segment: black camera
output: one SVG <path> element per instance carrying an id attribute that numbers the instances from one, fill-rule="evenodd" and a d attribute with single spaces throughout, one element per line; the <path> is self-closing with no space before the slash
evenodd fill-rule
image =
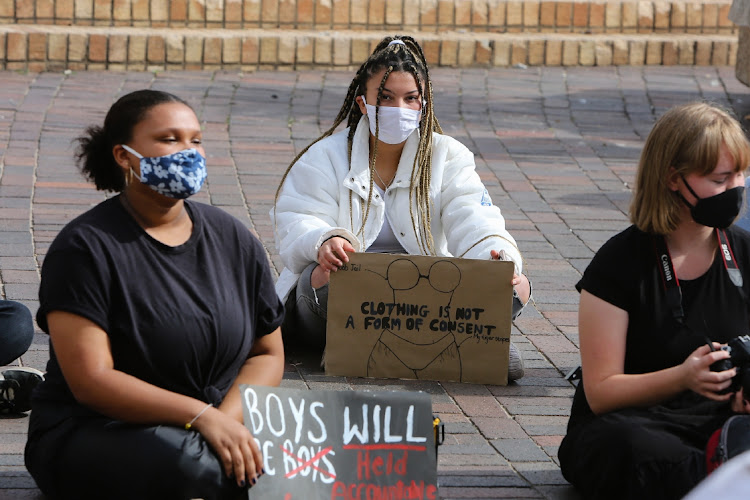
<path id="1" fill-rule="evenodd" d="M 730 352 L 730 358 L 721 360 L 714 363 L 710 366 L 712 371 L 724 371 L 736 367 L 738 372 L 733 378 L 730 386 L 720 393 L 724 394 L 737 391 L 741 388 L 743 389 L 745 398 L 750 399 L 750 335 L 744 335 L 733 338 L 727 344 L 720 349 Z"/>

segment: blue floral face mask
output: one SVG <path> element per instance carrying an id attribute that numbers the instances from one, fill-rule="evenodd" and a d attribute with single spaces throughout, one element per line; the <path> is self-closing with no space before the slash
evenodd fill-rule
<path id="1" fill-rule="evenodd" d="M 184 199 L 199 192 L 207 176 L 205 158 L 194 148 L 187 149 L 168 155 L 157 157 L 145 157 L 123 143 L 122 147 L 140 159 L 140 182 L 148 186 L 152 189 L 165 196 L 177 199 Z"/>

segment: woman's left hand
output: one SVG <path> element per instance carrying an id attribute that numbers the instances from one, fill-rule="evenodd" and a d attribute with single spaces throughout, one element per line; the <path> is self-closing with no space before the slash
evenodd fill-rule
<path id="1" fill-rule="evenodd" d="M 510 284 L 516 289 L 523 304 L 528 302 L 530 295 L 530 285 L 528 279 L 525 275 L 514 273 Z M 491 250 L 491 259 L 496 260 L 511 261 L 506 255 L 504 251 Z"/>
<path id="2" fill-rule="evenodd" d="M 253 436 L 243 424 L 215 407 L 209 409 L 193 423 L 193 428 L 200 433 L 209 444 L 221 462 L 225 473 L 227 477 L 233 477 L 239 487 L 255 484 L 263 469 L 263 459 L 262 454 Z"/>
<path id="3" fill-rule="evenodd" d="M 733 394 L 731 401 L 731 408 L 734 413 L 746 414 L 750 414 L 750 402 L 747 401 L 744 396 L 744 391 L 741 387 L 741 389 Z"/>

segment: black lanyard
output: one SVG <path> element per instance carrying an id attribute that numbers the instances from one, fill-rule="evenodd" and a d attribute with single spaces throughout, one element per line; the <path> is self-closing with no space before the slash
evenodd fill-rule
<path id="1" fill-rule="evenodd" d="M 664 236 L 654 236 L 654 245 L 662 280 L 666 295 L 667 304 L 675 320 L 682 323 L 685 316 L 682 304 L 682 294 L 681 289 Z M 724 230 L 716 229 L 720 252 L 726 269 L 731 281 L 738 289 L 744 299 L 742 275 L 738 267 L 730 245 Z"/>

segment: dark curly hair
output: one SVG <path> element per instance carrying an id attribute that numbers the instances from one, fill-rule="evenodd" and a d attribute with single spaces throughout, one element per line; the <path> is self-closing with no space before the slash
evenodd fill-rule
<path id="1" fill-rule="evenodd" d="M 143 120 L 147 112 L 153 107 L 164 103 L 177 102 L 190 107 L 184 100 L 167 92 L 147 89 L 143 89 L 124 95 L 113 104 L 106 115 L 103 126 L 93 125 L 86 129 L 84 135 L 78 137 L 73 141 L 78 143 L 75 154 L 77 164 L 82 173 L 88 180 L 93 181 L 98 191 L 121 192 L 125 187 L 125 176 L 121 168 L 114 159 L 112 152 L 115 145 L 127 143 L 132 137 L 132 132 L 135 126 Z"/>

